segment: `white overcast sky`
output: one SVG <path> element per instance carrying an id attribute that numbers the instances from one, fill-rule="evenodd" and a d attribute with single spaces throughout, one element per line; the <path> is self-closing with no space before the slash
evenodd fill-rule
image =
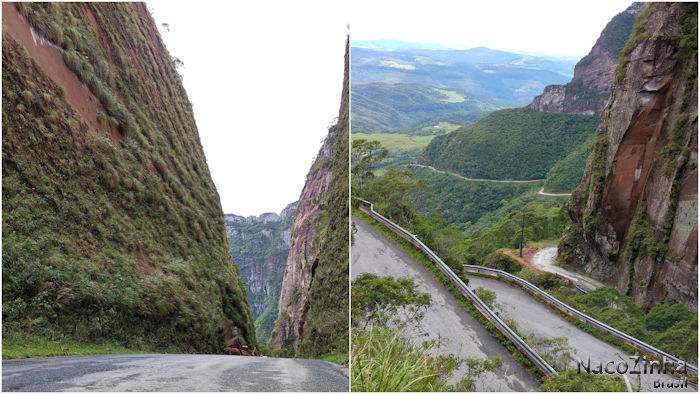
<path id="1" fill-rule="evenodd" d="M 278 213 L 288 204 L 299 198 L 306 176 L 327 132 L 327 127 L 338 114 L 341 97 L 348 15 L 339 5 L 331 2 L 279 1 L 182 2 L 176 1 L 148 1 L 147 5 L 155 19 L 169 52 L 183 61 L 185 66 L 180 69 L 189 98 L 192 103 L 200 137 L 214 182 L 219 192 L 224 212 L 247 216 L 270 212 Z M 161 23 L 168 23 L 170 32 L 164 31 Z"/>
<path id="2" fill-rule="evenodd" d="M 438 43 L 449 47 L 465 49 L 480 46 L 497 49 L 568 56 L 582 56 L 587 54 L 608 22 L 617 14 L 631 5 L 632 1 L 609 0 L 569 1 L 539 1 L 527 0 L 521 1 L 499 0 L 494 1 L 450 0 L 408 1 L 354 0 L 350 4 L 351 40 L 386 39 L 400 39 L 405 41 L 425 43 Z"/>
<path id="3" fill-rule="evenodd" d="M 308 171 L 331 122 L 338 114 L 342 84 L 344 41 L 350 23 L 352 40 L 391 39 L 425 43 L 437 43 L 456 48 L 484 47 L 534 53 L 583 56 L 588 52 L 609 20 L 632 2 L 614 0 L 589 2 L 545 1 L 388 1 L 384 0 L 187 2 L 157 0 L 147 2 L 170 53 L 183 61 L 186 67 L 180 69 L 189 98 L 193 103 L 196 122 L 212 176 L 220 195 L 224 212 L 247 216 L 279 211 L 287 204 L 298 199 Z M 170 31 L 164 31 L 161 23 L 168 23 Z"/>

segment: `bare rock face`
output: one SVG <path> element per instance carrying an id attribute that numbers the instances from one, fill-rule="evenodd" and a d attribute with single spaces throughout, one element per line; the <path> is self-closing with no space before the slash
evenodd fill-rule
<path id="1" fill-rule="evenodd" d="M 293 350 L 292 356 L 296 351 L 308 308 L 306 308 L 309 287 L 320 250 L 318 228 L 316 224 L 316 219 L 322 211 L 318 196 L 326 193 L 331 179 L 330 169 L 325 165 L 310 172 L 307 176 L 306 182 L 299 199 L 296 216 L 292 225 L 292 230 L 289 253 L 285 270 L 279 301 L 278 317 L 268 343 L 270 347 L 280 349 L 285 348 Z M 326 160 L 331 154 L 325 143 L 316 159 L 322 161 Z"/>
<path id="2" fill-rule="evenodd" d="M 610 89 L 618 62 L 618 53 L 626 41 L 632 29 L 635 14 L 642 8 L 643 3 L 634 3 L 628 9 L 614 17 L 605 28 L 587 56 L 581 59 L 575 68 L 574 76 L 571 82 L 565 85 L 550 85 L 545 88 L 543 94 L 535 97 L 528 107 L 541 112 L 547 112 L 592 115 L 598 113 L 605 104 L 610 94 Z"/>
<path id="3" fill-rule="evenodd" d="M 283 354 L 290 356 L 316 357 L 336 351 L 347 352 L 348 330 L 348 297 L 349 267 L 347 243 L 349 238 L 348 229 L 348 184 L 349 82 L 348 41 L 346 45 L 344 84 L 337 125 L 332 126 L 307 176 L 297 207 L 291 233 L 290 248 L 279 301 L 279 313 L 268 344 L 272 349 L 281 349 Z"/>
<path id="4" fill-rule="evenodd" d="M 697 313 L 697 204 L 697 23 L 697 3 L 652 3 L 639 14 L 638 27 L 631 37 L 618 71 L 610 99 L 604 109 L 581 186 L 574 193 L 569 203 L 569 212 L 573 222 L 560 244 L 562 258 L 567 262 L 579 265 L 595 276 L 613 282 L 619 290 L 632 296 L 636 302 L 654 304 L 668 297 L 676 299 Z"/>

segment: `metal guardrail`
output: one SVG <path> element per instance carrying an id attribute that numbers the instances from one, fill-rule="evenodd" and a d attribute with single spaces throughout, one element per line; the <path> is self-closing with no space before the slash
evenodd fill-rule
<path id="1" fill-rule="evenodd" d="M 481 315 L 494 325 L 494 327 L 516 346 L 521 353 L 526 357 L 543 373 L 548 376 L 556 375 L 557 371 L 543 359 L 521 338 L 509 327 L 485 304 L 476 295 L 435 253 L 420 241 L 417 237 L 380 214 L 373 209 L 373 204 L 365 200 L 355 198 L 365 206 L 369 208 L 366 212 L 375 219 L 389 228 L 403 238 L 410 242 L 424 252 L 434 262 L 436 266 L 468 300 L 477 310 Z"/>
<path id="2" fill-rule="evenodd" d="M 687 370 L 694 373 L 695 376 L 699 375 L 697 366 L 688 363 L 618 330 L 594 319 L 562 302 L 531 283 L 523 279 L 509 273 L 496 269 L 464 264 L 464 268 L 469 272 L 495 277 L 515 283 L 523 288 L 530 293 L 540 298 L 544 301 L 558 310 L 615 338 L 637 350 L 658 359 L 664 358 L 677 366 L 685 363 Z"/>

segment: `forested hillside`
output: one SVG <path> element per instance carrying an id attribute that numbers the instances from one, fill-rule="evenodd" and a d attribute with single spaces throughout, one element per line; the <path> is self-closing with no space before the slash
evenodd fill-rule
<path id="1" fill-rule="evenodd" d="M 189 101 L 173 62 L 144 3 L 3 3 L 2 88 L 3 105 L 2 144 L 2 252 L 3 351 L 17 343 L 40 337 L 53 344 L 65 341 L 98 342 L 109 340 L 136 349 L 208 353 L 222 353 L 227 336 L 237 335 L 243 343 L 256 347 L 256 338 L 246 294 L 238 279 L 238 269 L 230 261 L 220 201 L 205 160 Z"/>
<path id="2" fill-rule="evenodd" d="M 438 168 L 451 171 L 467 177 L 491 179 L 513 180 L 544 179 L 548 172 L 557 161 L 564 158 L 579 145 L 588 139 L 595 129 L 598 121 L 596 116 L 574 115 L 538 112 L 527 108 L 517 108 L 496 111 L 475 123 L 445 135 L 435 137 L 424 151 L 423 162 Z"/>

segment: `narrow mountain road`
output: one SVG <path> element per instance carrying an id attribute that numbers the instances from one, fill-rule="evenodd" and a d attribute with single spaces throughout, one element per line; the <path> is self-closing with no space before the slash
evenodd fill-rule
<path id="1" fill-rule="evenodd" d="M 508 318 L 517 321 L 519 331 L 526 335 L 532 335 L 535 340 L 548 339 L 559 337 L 567 338 L 568 344 L 573 350 L 570 357 L 564 357 L 563 363 L 567 363 L 577 369 L 579 359 L 585 364 L 590 357 L 592 371 L 600 362 L 604 366 L 609 362 L 613 363 L 611 368 L 616 368 L 624 362 L 628 364 L 630 371 L 634 366 L 634 361 L 630 359 L 631 355 L 584 331 L 577 326 L 570 322 L 523 290 L 496 279 L 469 275 L 469 287 L 473 289 L 480 287 L 494 291 L 496 296 L 494 309 L 499 312 L 501 318 Z M 641 386 L 641 391 L 698 391 L 690 386 L 686 389 L 678 389 L 674 390 L 654 388 L 654 382 L 678 383 L 679 379 L 670 374 L 626 374 L 634 387 Z M 544 351 L 535 347 L 535 351 L 542 355 Z"/>
<path id="2" fill-rule="evenodd" d="M 504 346 L 494 339 L 479 322 L 462 308 L 454 297 L 442 284 L 438 282 L 428 270 L 404 252 L 395 244 L 385 238 L 374 229 L 361 220 L 353 217 L 353 222 L 357 230 L 354 234 L 354 242 L 351 249 L 351 275 L 353 279 L 366 271 L 380 276 L 407 277 L 413 278 L 420 291 L 431 293 L 432 305 L 426 312 L 421 326 L 430 336 L 419 340 L 440 339 L 440 351 L 454 354 L 460 357 L 472 357 L 485 358 L 495 356 L 503 357 L 503 365 L 493 372 L 484 373 L 476 381 L 476 391 L 535 391 L 539 386 L 537 379 L 512 357 Z M 463 367 L 452 376 L 451 383 L 458 381 L 467 369 Z"/>
<path id="3" fill-rule="evenodd" d="M 571 196 L 571 193 L 548 193 L 544 192 L 544 187 L 542 187 L 538 192 L 538 194 L 546 196 Z"/>
<path id="4" fill-rule="evenodd" d="M 76 356 L 18 360 L 3 360 L 2 365 L 2 391 L 11 391 L 190 391 L 345 391 L 349 391 L 349 379 L 340 366 L 322 360 L 313 360 L 213 355 L 170 355 L 164 354 L 142 355 L 123 355 Z"/>
<path id="5" fill-rule="evenodd" d="M 463 176 L 452 172 L 440 170 L 435 168 L 431 166 L 422 165 L 418 164 L 410 164 L 406 166 L 413 166 L 417 167 L 428 168 L 436 172 L 452 175 L 467 181 L 481 181 L 485 182 L 506 183 L 531 183 L 543 181 L 546 179 L 522 180 L 498 180 L 490 179 L 468 178 Z M 548 193 L 543 195 L 549 195 Z"/>
<path id="6" fill-rule="evenodd" d="M 575 282 L 579 287 L 587 292 L 589 292 L 605 285 L 604 284 L 594 279 L 555 265 L 555 261 L 557 254 L 557 246 L 545 246 L 535 254 L 532 259 L 532 264 L 537 268 L 541 270 L 561 275 Z"/>
<path id="7" fill-rule="evenodd" d="M 442 173 L 451 175 L 467 181 L 489 182 L 500 183 L 532 183 L 536 182 L 545 181 L 545 179 L 523 180 L 498 180 L 490 179 L 470 178 L 451 172 L 437 169 L 431 166 L 422 165 L 418 164 L 409 164 L 408 167 L 413 166 L 418 167 L 427 168 L 439 173 Z M 544 192 L 544 186 L 538 192 L 539 195 L 548 196 L 552 196 L 556 197 L 561 196 L 570 196 L 572 193 L 550 193 Z"/>

